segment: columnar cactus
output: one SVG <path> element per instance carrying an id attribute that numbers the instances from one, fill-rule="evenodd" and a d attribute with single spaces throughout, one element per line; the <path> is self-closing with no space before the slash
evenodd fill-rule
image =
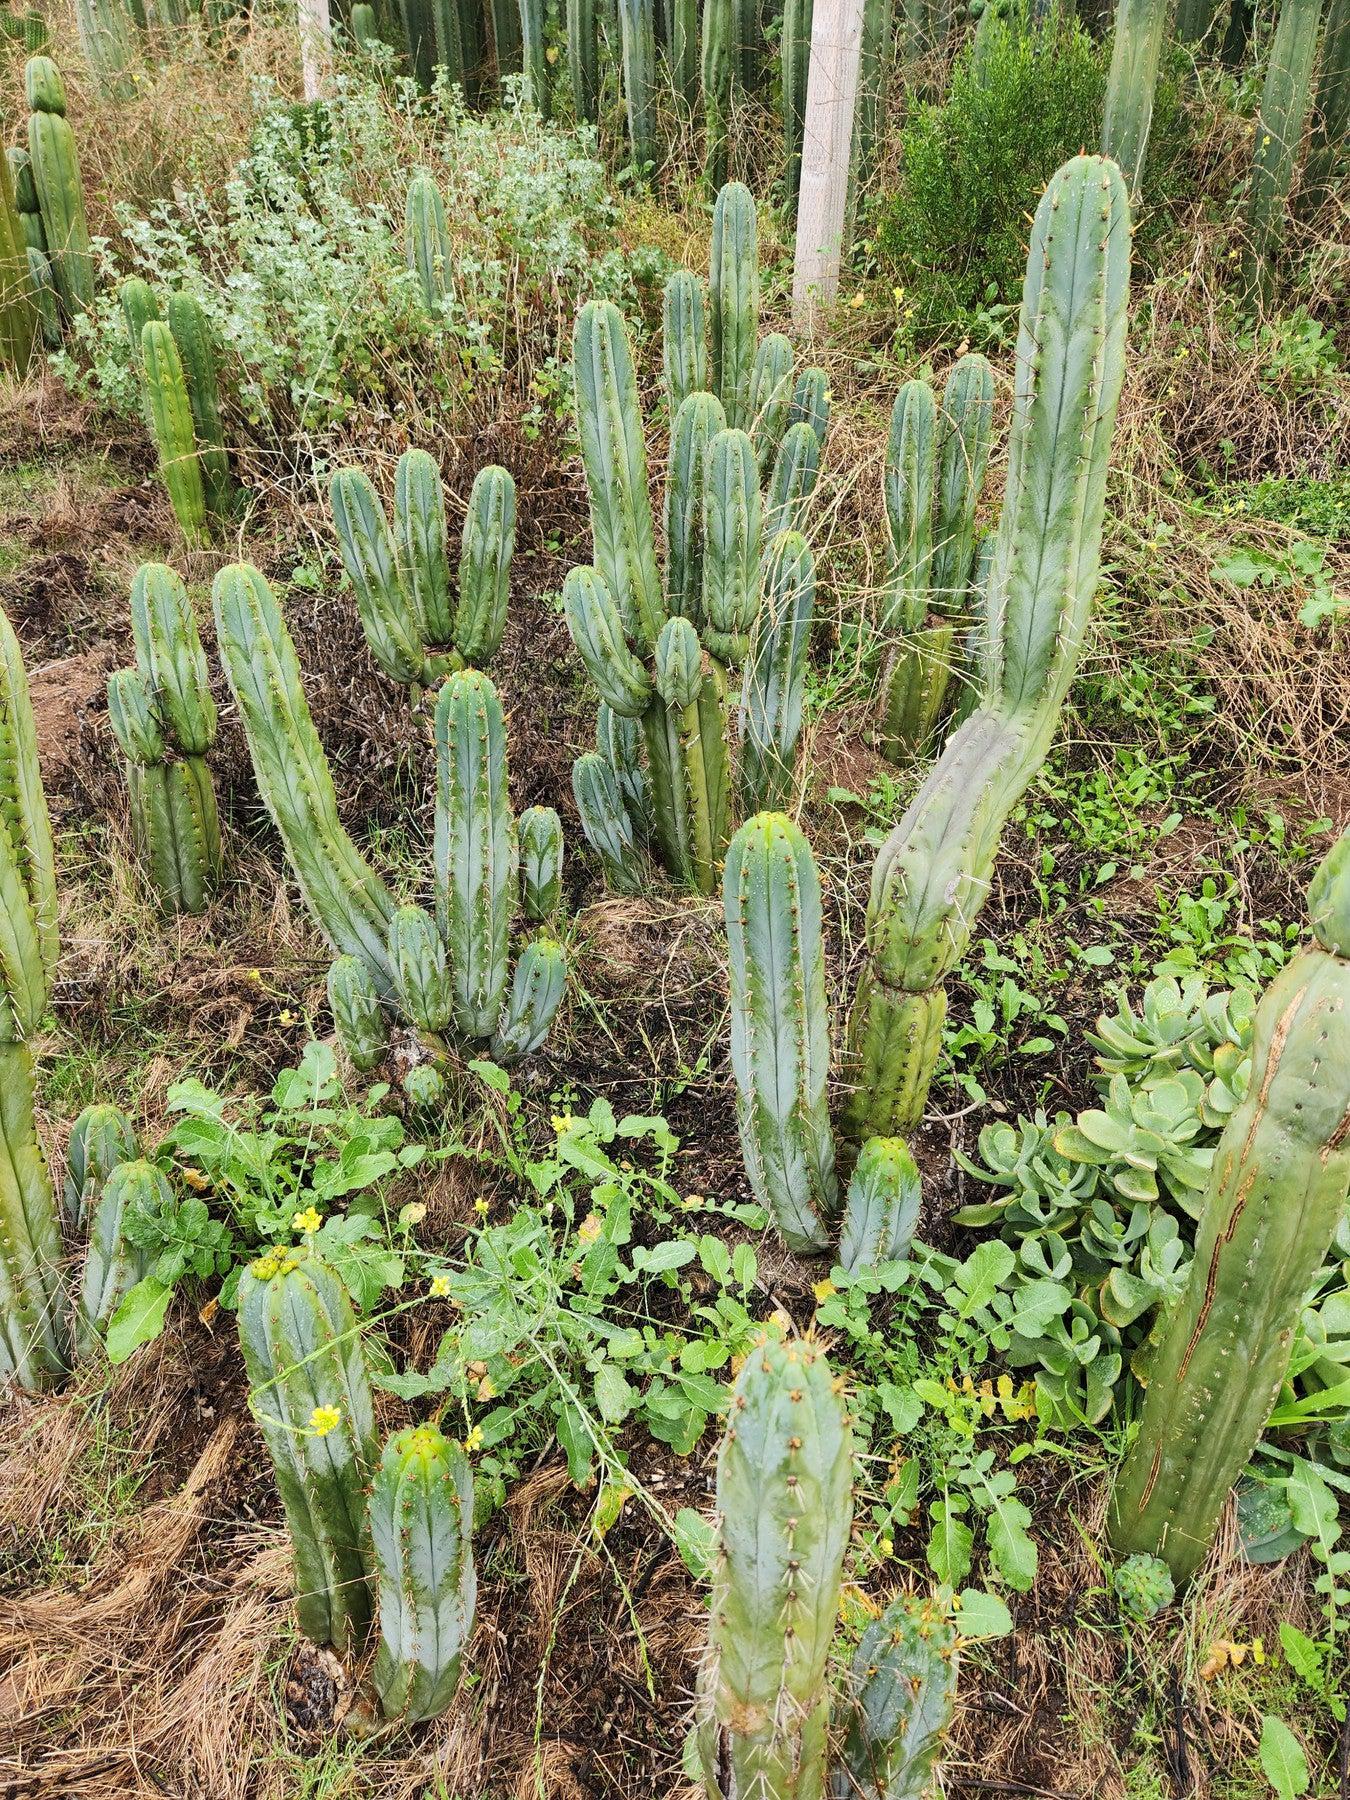
<path id="1" fill-rule="evenodd" d="M 154 1165 L 144 1160 L 119 1161 L 107 1176 L 93 1206 L 89 1221 L 87 1249 L 74 1311 L 73 1350 L 78 1360 L 93 1357 L 101 1347 L 107 1326 L 127 1292 L 148 1272 L 149 1257 L 125 1239 L 123 1225 L 129 1205 L 154 1205 L 172 1197 L 166 1179 Z"/>
<path id="2" fill-rule="evenodd" d="M 93 1103 L 80 1114 L 72 1128 L 67 1149 L 65 1178 L 62 1189 L 62 1212 L 65 1223 L 72 1236 L 84 1235 L 90 1215 L 95 1211 L 109 1176 L 120 1165 L 139 1157 L 138 1138 L 130 1120 L 115 1106 Z"/>
<path id="3" fill-rule="evenodd" d="M 377 1449 L 371 1396 L 357 1323 L 343 1283 L 312 1249 L 302 1247 L 269 1249 L 246 1269 L 238 1288 L 239 1335 L 250 1386 L 250 1404 L 272 1460 L 287 1519 L 294 1558 L 299 1625 L 308 1638 L 346 1654 L 359 1653 L 370 1621 L 369 1538 L 364 1488 L 376 1466 Z"/>
<path id="4" fill-rule="evenodd" d="M 360 1072 L 368 1072 L 379 1063 L 388 1044 L 389 1034 L 378 987 L 366 963 L 356 956 L 345 953 L 336 958 L 328 971 L 327 990 L 335 1030 L 353 1065 Z"/>
<path id="5" fill-rule="evenodd" d="M 395 1433 L 386 1443 L 368 1504 L 380 1635 L 371 1677 L 385 1718 L 410 1723 L 436 1717 L 448 1707 L 458 1686 L 464 1651 L 472 1631 L 476 1599 L 476 1578 L 470 1543 L 473 1518 L 473 1474 L 463 1450 L 446 1440 L 435 1424 L 424 1424 Z"/>
<path id="6" fill-rule="evenodd" d="M 728 425 L 748 430 L 754 421 L 750 410 L 751 380 L 758 343 L 759 321 L 759 282 L 756 209 L 753 197 L 746 185 L 732 181 L 720 190 L 714 209 L 709 284 L 709 366 L 712 390 L 724 404 Z"/>
<path id="7" fill-rule="evenodd" d="M 57 913 L 52 838 L 38 762 L 32 709 L 19 646 L 8 618 L 0 611 L 0 880 L 5 928 L 0 944 L 0 1380 L 35 1389 L 67 1366 L 61 1234 L 57 1201 L 36 1128 L 32 1054 L 27 1044 L 45 1016 L 57 952 Z"/>
<path id="8" fill-rule="evenodd" d="M 1167 1318 L 1165 1334 L 1150 1370 L 1139 1431 L 1117 1479 L 1108 1529 L 1117 1554 L 1154 1554 L 1166 1562 L 1177 1582 L 1189 1579 L 1206 1556 L 1230 1491 L 1245 1466 L 1286 1375 L 1295 1326 L 1350 1194 L 1350 839 L 1346 833 L 1319 869 L 1307 897 L 1314 942 L 1279 973 L 1256 1009 L 1250 1083 L 1219 1142 L 1197 1232 L 1195 1258 L 1186 1291 Z"/>
<path id="9" fill-rule="evenodd" d="M 1141 189 L 1160 58 L 1168 11 L 1166 0 L 1122 0 L 1116 11 L 1112 55 L 1102 124 L 1101 151 L 1119 164 L 1132 202 L 1138 198 Z"/>
<path id="10" fill-rule="evenodd" d="M 617 893 L 637 894 L 643 888 L 645 875 L 642 845 L 636 833 L 612 762 L 601 752 L 587 752 L 574 761 L 572 773 L 573 794 L 584 835 L 599 858 L 607 885 Z M 639 746 L 634 745 L 634 754 L 640 754 Z"/>
<path id="11" fill-rule="evenodd" d="M 663 293 L 663 366 L 668 407 L 671 419 L 675 419 L 688 396 L 707 389 L 707 362 L 705 312 L 702 284 L 689 270 L 674 271 L 667 281 Z"/>
<path id="12" fill-rule="evenodd" d="M 737 9 L 734 0 L 703 0 L 700 58 L 701 84 L 704 105 L 705 183 L 710 193 L 716 195 L 726 180 L 728 168 L 728 146 L 734 65 L 732 40 Z"/>
<path id="13" fill-rule="evenodd" d="M 22 216 L 16 200 L 9 156 L 0 157 L 0 366 L 20 375 L 26 372 L 33 351 L 39 325 Z"/>
<path id="14" fill-rule="evenodd" d="M 85 210 L 83 186 L 73 130 L 65 116 L 66 96 L 59 72 L 47 56 L 32 57 L 24 69 L 29 108 L 28 147 L 54 282 L 67 313 L 72 317 L 92 307 L 94 295 L 92 252 Z"/>
<path id="15" fill-rule="evenodd" d="M 405 202 L 405 254 L 408 267 L 417 277 L 425 310 L 430 317 L 437 317 L 454 294 L 452 250 L 441 194 L 429 175 L 419 171 L 410 181 Z"/>
<path id="16" fill-rule="evenodd" d="M 137 666 L 114 673 L 108 687 L 110 723 L 126 758 L 133 831 L 148 877 L 168 912 L 202 913 L 221 872 L 221 839 L 213 781 L 205 757 L 215 739 L 217 715 L 210 689 L 208 667 L 187 593 L 177 575 L 163 564 L 146 564 L 138 572 L 132 584 L 131 607 Z"/>
<path id="17" fill-rule="evenodd" d="M 667 40 L 671 79 L 676 97 L 691 115 L 698 102 L 699 74 L 699 0 L 669 0 L 666 8 Z"/>
<path id="18" fill-rule="evenodd" d="M 738 769 L 741 810 L 746 815 L 785 806 L 793 792 L 796 754 L 802 724 L 807 657 L 814 601 L 815 567 L 809 546 L 799 532 L 787 531 L 768 550 L 763 594 L 746 663 L 740 700 Z"/>
<path id="19" fill-rule="evenodd" d="M 953 1715 L 957 1684 L 957 1633 L 946 1611 L 931 1601 L 901 1595 L 864 1632 L 851 1663 L 839 1709 L 842 1743 L 829 1788 L 831 1800 L 919 1800 L 929 1789 L 944 1736 Z"/>
<path id="20" fill-rule="evenodd" d="M 941 417 L 931 388 L 922 380 L 910 380 L 899 389 L 892 414 L 883 478 L 889 541 L 889 563 L 882 617 L 883 632 L 898 639 L 886 676 L 881 743 L 884 753 L 896 762 L 925 746 L 935 728 L 948 690 L 957 622 L 969 616 L 976 559 L 975 516 L 988 459 L 993 399 L 993 373 L 984 356 L 968 353 L 954 367 L 942 395 Z"/>
<path id="21" fill-rule="evenodd" d="M 789 215 L 795 214 L 799 192 L 814 5 L 812 0 L 784 0 L 781 43 L 782 121 L 785 164 L 784 203 Z"/>
<path id="22" fill-rule="evenodd" d="M 846 1127 L 855 1139 L 906 1131 L 920 1119 L 941 1042 L 946 978 L 963 953 L 988 890 L 1003 824 L 1043 760 L 1080 652 L 1096 584 L 1109 448 L 1123 372 L 1129 272 L 1129 207 L 1116 165 L 1097 157 L 1076 157 L 1052 178 L 1036 212 L 1022 306 L 1006 494 L 988 578 L 983 643 L 986 702 L 958 728 L 875 862 L 868 913 L 867 954 L 851 1021 L 850 1043 L 857 1084 L 846 1113 Z"/>
<path id="23" fill-rule="evenodd" d="M 889 76 L 894 53 L 892 0 L 864 0 L 858 83 L 850 157 L 848 214 L 850 233 L 861 193 L 869 184 L 875 168 L 878 150 L 884 135 Z"/>
<path id="24" fill-rule="evenodd" d="M 179 354 L 185 382 L 206 507 L 217 518 L 225 518 L 230 512 L 233 496 L 220 404 L 216 354 L 207 320 L 199 303 L 193 296 L 182 292 L 171 295 L 167 307 L 167 321 Z"/>
<path id="25" fill-rule="evenodd" d="M 545 0 L 519 0 L 519 13 L 526 95 L 529 102 L 546 120 L 551 114 L 551 83 L 546 40 L 546 13 Z"/>
<path id="26" fill-rule="evenodd" d="M 142 331 L 142 368 L 146 406 L 157 448 L 160 469 L 175 515 L 188 544 L 199 544 L 206 535 L 206 498 L 186 376 L 177 343 L 168 322 L 148 321 Z"/>
<path id="27" fill-rule="evenodd" d="M 369 479 L 356 467 L 337 471 L 330 484 L 330 500 L 343 564 L 352 583 L 367 641 L 378 664 L 392 679 L 426 688 L 468 664 L 486 663 L 497 650 L 505 630 L 516 521 L 516 489 L 508 471 L 492 465 L 480 470 L 473 484 L 461 540 L 457 586 L 452 582 L 447 551 L 445 500 L 439 469 L 429 453 L 416 448 L 403 453 L 396 470 L 393 529 Z"/>
<path id="28" fill-rule="evenodd" d="M 50 349 L 58 348 L 62 341 L 61 307 L 52 272 L 47 241 L 30 155 L 26 148 L 11 145 L 6 154 L 22 240 L 25 246 L 30 293 L 45 346 Z"/>
<path id="29" fill-rule="evenodd" d="M 593 124 L 598 122 L 600 99 L 600 75 L 597 20 L 594 0 L 567 0 L 567 53 L 572 86 L 574 110 L 577 118 Z"/>
<path id="30" fill-rule="evenodd" d="M 869 1269 L 884 1261 L 906 1259 L 918 1224 L 922 1196 L 920 1173 L 906 1144 L 899 1138 L 871 1138 L 862 1147 L 849 1182 L 840 1237 L 839 1262 L 850 1273 Z"/>
<path id="31" fill-rule="evenodd" d="M 556 912 L 561 896 L 563 853 L 563 836 L 561 820 L 554 808 L 535 806 L 520 815 L 517 825 L 519 839 L 522 904 L 525 917 L 533 922 L 545 922 Z"/>
<path id="32" fill-rule="evenodd" d="M 633 168 L 641 180 L 658 160 L 656 140 L 656 99 L 657 61 L 655 0 L 617 0 L 622 49 L 623 88 Z"/>
<path id="33" fill-rule="evenodd" d="M 827 1671 L 839 1603 L 842 1568 L 852 1521 L 852 1435 L 844 1397 L 821 1350 L 811 1340 L 769 1340 L 749 1352 L 735 1385 L 717 1465 L 717 1547 L 701 1720 L 695 1741 L 709 1800 L 786 1800 L 825 1792 L 831 1699 Z"/>
<path id="34" fill-rule="evenodd" d="M 1283 234 L 1295 164 L 1312 95 L 1312 78 L 1317 55 L 1323 0 L 1282 0 L 1255 126 L 1243 278 L 1248 303 L 1255 305 L 1267 302 L 1273 279 L 1273 262 Z"/>
<path id="35" fill-rule="evenodd" d="M 446 70 L 446 79 L 453 84 L 464 86 L 468 64 L 459 0 L 431 0 L 432 23 L 437 67 Z"/>
<path id="36" fill-rule="evenodd" d="M 134 92 L 134 85 L 127 79 L 126 71 L 132 55 L 131 34 L 133 21 L 123 0 L 76 0 L 75 15 L 77 30 L 86 61 L 101 85 L 114 99 L 125 100 Z"/>
<path id="37" fill-rule="evenodd" d="M 1323 199 L 1339 169 L 1344 167 L 1350 135 L 1350 0 L 1329 0 L 1313 112 L 1309 151 L 1302 186 L 1311 206 Z"/>

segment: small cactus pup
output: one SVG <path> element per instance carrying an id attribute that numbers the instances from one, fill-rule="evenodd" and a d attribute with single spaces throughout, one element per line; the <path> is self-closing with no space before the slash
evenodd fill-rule
<path id="1" fill-rule="evenodd" d="M 55 64 L 47 56 L 34 56 L 25 66 L 25 83 L 29 107 L 28 148 L 53 280 L 66 314 L 72 318 L 90 309 L 94 299 L 93 257 L 86 216 L 83 185 L 74 134 L 67 118 L 65 88 Z"/>
<path id="2" fill-rule="evenodd" d="M 928 1792 L 954 1710 L 957 1687 L 957 1631 L 947 1611 L 931 1600 L 901 1595 L 865 1630 L 849 1669 L 837 1711 L 841 1742 L 838 1760 L 831 1774 L 830 1800 L 919 1800 Z"/>
<path id="3" fill-rule="evenodd" d="M 375 1068 L 382 1058 L 389 1042 L 389 1031 L 376 982 L 368 967 L 359 957 L 349 954 L 338 957 L 330 967 L 327 979 L 328 998 L 336 1033 L 354 1068 L 362 1074 Z"/>
<path id="4" fill-rule="evenodd" d="M 1137 1553 L 1126 1558 L 1112 1572 L 1111 1585 L 1123 1613 L 1132 1620 L 1145 1622 L 1155 1617 L 1173 1602 L 1175 1595 L 1175 1584 L 1166 1563 L 1159 1558 Z"/>
<path id="5" fill-rule="evenodd" d="M 411 449 L 400 458 L 396 472 L 392 527 L 368 477 L 356 467 L 337 471 L 330 485 L 330 502 L 344 568 L 351 580 L 368 645 L 381 669 L 393 679 L 418 688 L 434 686 L 451 672 L 489 662 L 505 631 L 516 521 L 516 490 L 511 475 L 501 467 L 485 466 L 474 480 L 462 534 L 457 583 L 452 580 L 448 556 L 445 497 L 439 469 L 427 451 Z"/>
<path id="6" fill-rule="evenodd" d="M 906 1133 L 920 1120 L 939 1053 L 948 977 L 964 953 L 989 888 L 1004 823 L 1045 758 L 1080 652 L 1096 587 L 1109 449 L 1123 374 L 1130 259 L 1128 202 L 1117 166 L 1101 157 L 1075 157 L 1053 176 L 1036 211 L 1020 318 L 1006 492 L 984 596 L 983 703 L 959 726 L 875 861 L 867 919 L 867 949 L 850 1023 L 850 1056 L 854 1087 L 844 1114 L 845 1129 L 854 1140 Z"/>
<path id="7" fill-rule="evenodd" d="M 0 1382 L 37 1390 L 64 1371 L 68 1362 L 59 1206 L 36 1128 L 33 1057 L 29 1044 L 46 1013 L 58 947 L 53 843 L 38 761 L 32 706 L 18 641 L 7 616 L 0 610 L 0 880 L 5 928 L 0 944 Z"/>
<path id="8" fill-rule="evenodd" d="M 139 1157 L 138 1137 L 129 1118 L 115 1106 L 96 1103 L 85 1108 L 72 1127 L 66 1154 L 66 1172 L 62 1190 L 62 1212 L 71 1236 L 83 1236 L 112 1170 Z"/>
<path id="9" fill-rule="evenodd" d="M 994 388 L 992 369 L 983 355 L 970 354 L 958 360 L 944 389 L 940 411 L 929 384 L 913 379 L 900 388 L 893 408 L 882 484 L 889 539 L 889 565 L 881 623 L 884 635 L 897 642 L 885 679 L 881 749 L 890 760 L 900 762 L 926 747 L 935 729 L 948 688 L 958 627 L 971 613 L 976 556 L 975 515 L 988 459 Z"/>
<path id="10" fill-rule="evenodd" d="M 849 1182 L 840 1237 L 838 1263 L 851 1274 L 869 1269 L 884 1261 L 898 1261 L 907 1258 L 919 1220 L 921 1201 L 921 1179 L 916 1163 L 906 1144 L 900 1138 L 871 1138 L 863 1145 Z"/>
<path id="11" fill-rule="evenodd" d="M 829 1656 L 838 1612 L 843 1562 L 852 1522 L 852 1435 L 844 1395 L 821 1349 L 812 1340 L 767 1338 L 748 1355 L 735 1384 L 717 1464 L 717 1553 L 696 1747 L 709 1800 L 791 1800 L 825 1792 L 830 1720 Z"/>
<path id="12" fill-rule="evenodd" d="M 1255 1012 L 1250 1084 L 1218 1143 L 1196 1237 L 1195 1258 L 1186 1290 L 1170 1313 L 1152 1364 L 1137 1436 L 1116 1479 L 1107 1529 L 1117 1554 L 1160 1556 L 1179 1584 L 1193 1575 L 1210 1549 L 1226 1500 L 1251 1454 L 1285 1377 L 1299 1312 L 1343 1215 L 1350 1186 L 1350 837 L 1345 834 L 1321 866 L 1308 893 L 1313 942 L 1275 977 Z"/>
<path id="13" fill-rule="evenodd" d="M 561 898 L 563 853 L 563 834 L 561 821 L 554 808 L 535 806 L 521 814 L 518 823 L 523 911 L 528 920 L 538 923 L 548 921 L 556 912 Z"/>
<path id="14" fill-rule="evenodd" d="M 243 1274 L 238 1289 L 238 1330 L 250 1387 L 250 1404 L 272 1460 L 287 1519 L 295 1564 L 298 1622 L 306 1637 L 348 1655 L 360 1652 L 370 1620 L 369 1544 L 365 1489 L 378 1460 L 372 1402 L 358 1326 L 347 1292 L 336 1274 L 309 1247 L 275 1247 L 256 1259 Z"/>
<path id="15" fill-rule="evenodd" d="M 118 1163 L 109 1174 L 91 1214 L 86 1255 L 74 1311 L 73 1348 L 77 1359 L 91 1358 L 102 1346 L 107 1326 L 124 1297 L 149 1270 L 152 1258 L 129 1243 L 123 1232 L 127 1210 L 140 1204 L 152 1207 L 172 1198 L 165 1176 L 148 1161 L 137 1159 Z"/>
<path id="16" fill-rule="evenodd" d="M 213 780 L 206 759 L 216 734 L 217 714 L 209 683 L 209 671 L 189 598 L 178 576 L 164 564 L 145 564 L 134 579 L 130 598 L 137 667 L 116 672 L 109 680 L 109 717 L 126 759 L 133 832 L 148 877 L 166 911 L 201 914 L 218 881 L 221 863 L 221 838 Z"/>
<path id="17" fill-rule="evenodd" d="M 387 1442 L 371 1490 L 369 1509 L 379 1637 L 371 1678 L 385 1719 L 410 1723 L 436 1717 L 449 1706 L 459 1684 L 463 1655 L 472 1632 L 476 1599 L 476 1577 L 472 1555 L 473 1479 L 467 1456 L 431 1423 L 396 1432 Z"/>

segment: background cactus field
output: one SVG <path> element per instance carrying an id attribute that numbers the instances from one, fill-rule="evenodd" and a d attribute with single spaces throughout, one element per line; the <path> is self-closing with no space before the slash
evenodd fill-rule
<path id="1" fill-rule="evenodd" d="M 303 54 L 295 8 L 252 0 L 11 0 L 0 7 L 0 1742 L 0 1800 L 988 1800 L 1350 1800 L 1350 9 L 1344 0 L 944 0 L 893 8 L 877 0 L 344 0 Z M 811 26 L 856 11 L 862 47 L 838 298 L 793 316 L 793 237 L 812 190 Z"/>

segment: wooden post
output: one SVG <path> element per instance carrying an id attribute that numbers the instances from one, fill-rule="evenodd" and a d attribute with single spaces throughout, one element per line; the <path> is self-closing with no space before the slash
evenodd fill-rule
<path id="1" fill-rule="evenodd" d="M 815 0 L 813 17 L 794 262 L 793 313 L 797 328 L 810 332 L 818 308 L 836 299 L 845 225 L 854 116 L 859 74 L 863 0 Z"/>
<path id="2" fill-rule="evenodd" d="M 298 0 L 298 19 L 302 64 L 302 85 L 305 102 L 311 102 L 318 98 L 323 76 L 331 51 L 331 26 L 328 0 Z"/>

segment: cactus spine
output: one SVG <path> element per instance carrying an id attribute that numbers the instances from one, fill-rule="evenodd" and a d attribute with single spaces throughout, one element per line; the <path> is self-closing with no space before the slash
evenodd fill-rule
<path id="1" fill-rule="evenodd" d="M 1117 1479 L 1109 1521 L 1112 1544 L 1120 1554 L 1149 1553 L 1163 1558 L 1178 1582 L 1191 1577 L 1208 1552 L 1228 1495 L 1250 1456 L 1287 1372 L 1295 1325 L 1350 1194 L 1350 838 L 1347 832 L 1325 861 L 1308 892 L 1314 942 L 1274 979 L 1256 1011 L 1251 1081 L 1217 1148 L 1197 1234 L 1195 1259 L 1186 1291 L 1172 1312 L 1150 1374 L 1138 1434 Z"/>
<path id="2" fill-rule="evenodd" d="M 1162 44 L 1167 21 L 1167 0 L 1121 0 L 1116 11 L 1112 53 L 1102 126 L 1101 151 L 1119 164 L 1132 202 L 1137 199 L 1141 189 Z"/>
<path id="3" fill-rule="evenodd" d="M 969 612 L 975 559 L 975 515 L 988 457 L 993 398 L 993 374 L 985 358 L 974 353 L 956 363 L 943 394 L 941 421 L 931 387 L 915 379 L 900 388 L 892 414 L 883 481 L 889 539 L 889 564 L 882 630 L 900 638 L 886 675 L 881 741 L 883 752 L 895 762 L 925 746 L 937 723 L 949 683 L 956 622 Z"/>
<path id="4" fill-rule="evenodd" d="M 819 879 L 809 845 L 797 826 L 781 814 L 763 813 L 746 822 L 734 836 L 727 854 L 723 886 L 731 992 L 731 1058 L 738 1089 L 737 1115 L 743 1156 L 751 1187 L 791 1249 L 810 1253 L 828 1247 L 827 1223 L 837 1208 L 837 1187 L 827 1093 L 830 1053 Z"/>
<path id="5" fill-rule="evenodd" d="M 17 203 L 9 156 L 0 157 L 0 365 L 19 375 L 26 373 L 33 352 L 39 321 L 22 215 Z"/>
<path id="6" fill-rule="evenodd" d="M 840 1759 L 832 1773 L 831 1800 L 919 1800 L 928 1790 L 954 1708 L 957 1683 L 956 1631 L 949 1618 L 931 1602 L 901 1595 L 865 1630 L 850 1667 L 840 1710 L 843 1738 Z"/>
<path id="7" fill-rule="evenodd" d="M 426 1424 L 396 1432 L 387 1442 L 372 1486 L 369 1509 L 380 1637 L 371 1676 L 385 1717 L 410 1723 L 438 1716 L 449 1704 L 458 1686 L 463 1654 L 472 1630 L 476 1598 L 476 1580 L 470 1542 L 473 1513 L 473 1477 L 465 1452 L 447 1441 L 434 1424 Z"/>
<path id="8" fill-rule="evenodd" d="M 217 640 L 229 683 L 242 716 L 259 790 L 280 835 L 307 904 L 321 931 L 338 953 L 355 955 L 370 968 L 382 996 L 393 993 L 393 977 L 387 954 L 387 937 L 395 906 L 388 889 L 363 858 L 340 823 L 332 777 L 305 700 L 297 655 L 269 585 L 255 567 L 240 563 L 219 572 L 213 587 Z"/>
<path id="9" fill-rule="evenodd" d="M 1248 304 L 1264 305 L 1269 298 L 1273 279 L 1273 262 L 1280 244 L 1297 155 L 1310 102 L 1312 77 L 1317 55 L 1322 0 L 1282 0 L 1254 131 L 1254 147 L 1248 206 L 1248 226 L 1242 277 Z"/>
<path id="10" fill-rule="evenodd" d="M 94 294 L 92 253 L 85 211 L 84 193 L 73 130 L 65 116 L 65 91 L 56 67 L 45 55 L 31 58 L 24 70 L 29 107 L 28 144 L 31 166 L 54 281 L 66 312 L 72 317 L 92 306 Z"/>
<path id="11" fill-rule="evenodd" d="M 202 913 L 217 881 L 221 862 L 221 840 L 213 782 L 205 758 L 216 736 L 216 711 L 209 684 L 209 672 L 188 597 L 177 575 L 164 565 L 146 564 L 136 573 L 130 603 L 138 666 L 116 672 L 109 680 L 109 719 L 126 759 L 132 822 L 138 851 L 162 904 L 170 912 Z"/>
<path id="12" fill-rule="evenodd" d="M 437 317 L 454 294 L 452 252 L 442 197 L 430 175 L 420 172 L 414 175 L 408 187 L 405 204 L 405 254 L 408 267 L 417 277 L 425 310 L 431 318 Z"/>
<path id="13" fill-rule="evenodd" d="M 855 1139 L 907 1130 L 920 1120 L 940 1044 L 946 978 L 963 953 L 989 887 L 1002 826 L 1045 756 L 1078 657 L 1095 588 L 1109 449 L 1122 377 L 1129 270 L 1129 208 L 1119 171 L 1105 159 L 1078 156 L 1053 177 L 1037 209 L 1023 299 L 1006 492 L 986 595 L 987 701 L 957 731 L 875 861 L 868 914 L 867 953 L 849 1031 L 857 1081 L 845 1125 Z"/>
<path id="14" fill-rule="evenodd" d="M 64 1369 L 67 1361 L 58 1205 L 36 1128 L 32 1053 L 28 1046 L 46 1011 L 58 947 L 53 845 L 37 756 L 33 714 L 18 641 L 6 615 L 0 612 L 0 915 L 5 925 L 0 937 L 0 1378 L 34 1389 Z"/>
<path id="15" fill-rule="evenodd" d="M 457 597 L 454 601 L 447 552 L 444 492 L 435 460 L 426 452 L 415 448 L 401 456 L 396 472 L 393 529 L 367 476 L 355 467 L 337 471 L 330 485 L 330 501 L 343 564 L 352 583 L 367 641 L 378 664 L 393 680 L 428 687 L 468 663 L 486 662 L 496 652 L 505 629 L 516 520 L 515 486 L 507 470 L 492 466 L 480 470 L 474 481 L 462 537 Z"/>
<path id="16" fill-rule="evenodd" d="M 828 1659 L 838 1611 L 842 1566 L 852 1521 L 852 1434 L 842 1394 L 821 1351 L 810 1340 L 769 1341 L 751 1351 L 736 1382 L 717 1466 L 717 1557 L 709 1628 L 710 1652 L 697 1745 L 704 1780 L 711 1800 L 789 1800 L 824 1793 L 829 1725 Z"/>
<path id="17" fill-rule="evenodd" d="M 142 364 L 146 403 L 156 443 L 161 473 L 177 520 L 188 544 L 199 544 L 205 537 L 206 499 L 185 372 L 178 348 L 169 323 L 151 320 L 144 325 L 142 336 Z"/>
<path id="18" fill-rule="evenodd" d="M 295 1566 L 298 1622 L 308 1638 L 347 1654 L 358 1653 L 370 1620 L 371 1598 L 367 1577 L 369 1539 L 364 1488 L 377 1460 L 373 1410 L 356 1319 L 342 1283 L 314 1252 L 302 1246 L 270 1249 L 245 1271 L 238 1289 L 239 1334 L 250 1385 L 250 1403 L 272 1460 L 289 1526 Z"/>

